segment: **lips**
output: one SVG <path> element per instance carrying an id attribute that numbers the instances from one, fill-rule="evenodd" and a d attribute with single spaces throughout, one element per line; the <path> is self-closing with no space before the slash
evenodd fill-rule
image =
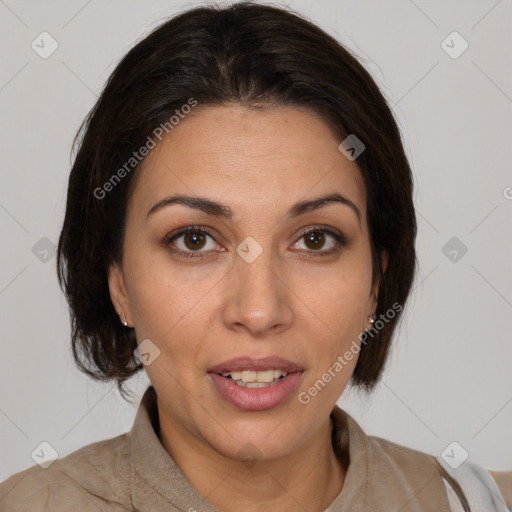
<path id="1" fill-rule="evenodd" d="M 208 373 L 214 373 L 219 375 L 227 372 L 248 370 L 255 371 L 262 371 L 272 369 L 279 369 L 288 373 L 292 373 L 305 370 L 302 366 L 298 364 L 276 356 L 271 356 L 263 358 L 254 358 L 247 356 L 232 359 L 221 363 L 214 366 L 208 370 Z"/>
<path id="2" fill-rule="evenodd" d="M 248 411 L 261 411 L 271 409 L 286 401 L 293 393 L 301 380 L 304 370 L 301 365 L 279 357 L 273 356 L 258 359 L 247 357 L 242 357 L 229 360 L 214 366 L 207 372 L 212 382 L 213 387 L 224 400 L 236 408 Z M 222 375 L 231 372 L 240 372 L 248 370 L 254 372 L 264 371 L 270 369 L 279 369 L 287 373 L 276 382 L 260 387 L 251 388 L 238 385 L 230 378 Z"/>

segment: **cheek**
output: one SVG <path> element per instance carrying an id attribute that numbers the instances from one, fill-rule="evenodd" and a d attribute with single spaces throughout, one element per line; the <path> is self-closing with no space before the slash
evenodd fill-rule
<path id="1" fill-rule="evenodd" d="M 149 338 L 160 351 L 158 359 L 144 368 L 152 382 L 176 380 L 191 389 L 195 386 L 196 365 L 202 360 L 202 353 L 205 349 L 204 341 L 209 339 L 212 323 L 211 318 L 214 307 L 210 290 L 213 290 L 220 277 L 206 267 L 196 266 L 192 269 L 183 265 L 171 264 L 169 255 L 164 251 L 160 251 L 156 254 L 139 250 L 126 255 L 126 274 L 129 278 L 127 285 L 132 316 L 135 324 L 138 343 Z"/>
<path id="2" fill-rule="evenodd" d="M 178 265 L 172 262 L 170 257 L 164 249 L 153 252 L 141 250 L 127 253 L 126 264 L 126 274 L 129 278 L 127 286 L 134 322 L 137 326 L 137 335 L 161 337 L 187 323 L 197 307 L 201 307 L 209 289 L 214 286 L 217 280 L 208 267 L 197 266 L 193 269 L 187 268 L 186 264 Z"/>
<path id="3" fill-rule="evenodd" d="M 371 297 L 371 280 L 372 276 L 371 259 L 368 251 L 353 251 L 341 257 L 338 264 L 327 267 L 323 270 L 316 270 L 314 274 L 303 273 L 298 287 L 302 301 L 307 304 L 312 313 L 326 324 L 325 328 L 338 339 L 344 339 L 348 336 L 357 336 L 365 326 L 366 318 Z"/>

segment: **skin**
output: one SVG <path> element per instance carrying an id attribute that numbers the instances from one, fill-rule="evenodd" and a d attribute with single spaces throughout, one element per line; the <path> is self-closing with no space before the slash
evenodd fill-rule
<path id="1" fill-rule="evenodd" d="M 311 387 L 369 325 L 368 318 L 375 310 L 378 283 L 372 283 L 372 265 L 366 214 L 366 189 L 359 168 L 338 150 L 339 142 L 324 122 L 311 111 L 296 107 L 272 107 L 257 111 L 238 105 L 197 107 L 152 150 L 143 163 L 128 204 L 123 260 L 109 268 L 110 295 L 119 315 L 135 328 L 139 343 L 148 338 L 160 349 L 160 355 L 145 369 L 157 393 L 162 444 L 193 485 L 206 499 L 222 511 L 323 511 L 341 491 L 347 469 L 334 453 L 330 438 L 332 426 L 329 415 L 348 382 L 357 361 L 357 356 L 306 406 L 296 396 Z M 263 411 L 246 411 L 235 408 L 218 394 L 206 372 L 214 365 L 234 357 L 245 356 L 260 357 L 275 355 L 303 365 L 304 371 L 295 394 L 277 407 Z M 166 196 L 177 194 L 207 197 L 231 207 L 233 219 L 221 219 L 181 204 L 169 205 L 146 217 L 152 206 Z M 297 201 L 337 192 L 357 205 L 361 218 L 348 206 L 333 202 L 295 218 L 286 218 L 285 213 Z M 210 228 L 198 250 L 186 235 L 166 244 L 167 236 L 190 224 Z M 343 248 L 327 233 L 323 243 L 307 243 L 303 230 L 318 225 L 343 234 L 347 242 Z M 236 248 L 248 235 L 256 240 L 264 252 L 250 264 L 236 254 Z M 177 253 L 186 252 L 204 256 L 188 258 Z M 254 459 L 249 463 L 242 457 L 249 450 Z M 338 251 L 322 256 L 317 255 L 333 248 Z"/>

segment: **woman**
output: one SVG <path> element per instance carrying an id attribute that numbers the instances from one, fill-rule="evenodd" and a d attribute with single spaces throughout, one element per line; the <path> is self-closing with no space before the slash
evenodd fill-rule
<path id="1" fill-rule="evenodd" d="M 58 249 L 58 275 L 72 310 L 72 346 L 78 366 L 93 378 L 116 381 L 122 393 L 124 381 L 144 367 L 152 384 L 143 397 L 131 432 L 87 446 L 44 468 L 37 465 L 11 477 L 0 486 L 0 510 L 277 511 L 385 511 L 506 510 L 510 504 L 512 473 L 493 474 L 467 463 L 456 470 L 426 454 L 369 436 L 335 403 L 348 383 L 370 392 L 383 372 L 394 330 L 405 305 L 414 275 L 416 222 L 412 198 L 411 173 L 394 118 L 372 78 L 342 46 L 311 23 L 282 9 L 242 3 L 226 8 L 196 8 L 169 20 L 134 47 L 116 68 L 85 124 L 69 182 L 66 214 Z"/>

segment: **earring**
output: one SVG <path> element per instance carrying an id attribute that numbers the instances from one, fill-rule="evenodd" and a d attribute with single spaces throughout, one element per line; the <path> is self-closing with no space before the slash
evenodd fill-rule
<path id="1" fill-rule="evenodd" d="M 124 322 L 121 318 L 121 315 L 119 315 L 119 317 L 123 326 L 128 327 L 128 323 L 125 319 Z"/>
<path id="2" fill-rule="evenodd" d="M 368 320 L 370 324 L 374 324 L 375 320 L 375 314 L 371 313 L 373 314 L 369 315 Z"/>

